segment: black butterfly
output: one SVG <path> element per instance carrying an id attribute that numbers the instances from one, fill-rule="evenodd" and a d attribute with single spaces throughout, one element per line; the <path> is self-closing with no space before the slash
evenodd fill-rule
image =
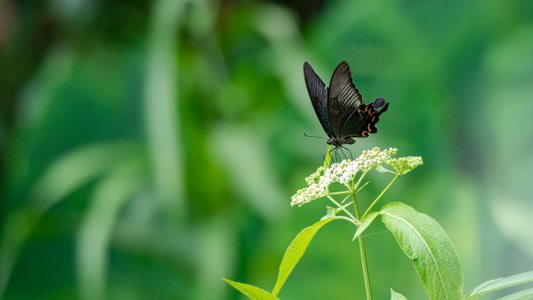
<path id="1" fill-rule="evenodd" d="M 329 138 L 327 144 L 335 146 L 335 150 L 345 144 L 351 144 L 355 143 L 354 137 L 360 137 L 364 138 L 373 133 L 377 133 L 376 123 L 379 121 L 379 116 L 387 110 L 389 103 L 382 98 L 377 98 L 371 105 L 363 104 L 362 96 L 353 83 L 348 64 L 344 60 L 336 69 L 332 77 L 329 88 L 327 88 L 323 82 L 306 61 L 304 64 L 304 74 L 307 88 L 315 111 L 322 126 Z M 383 107 L 380 111 L 376 111 L 381 107 Z"/>

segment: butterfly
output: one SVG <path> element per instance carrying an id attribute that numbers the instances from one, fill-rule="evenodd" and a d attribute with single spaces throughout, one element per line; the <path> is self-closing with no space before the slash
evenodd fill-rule
<path id="1" fill-rule="evenodd" d="M 379 116 L 388 109 L 389 103 L 382 98 L 378 98 L 371 104 L 364 104 L 362 97 L 353 82 L 348 63 L 344 61 L 339 64 L 334 72 L 328 89 L 325 84 L 314 71 L 308 62 L 304 62 L 304 75 L 307 88 L 310 98 L 316 114 L 324 130 L 328 136 L 327 144 L 334 146 L 336 150 L 346 144 L 352 144 L 356 141 L 352 138 L 365 138 L 373 133 L 377 133 L 376 125 L 379 120 Z"/>

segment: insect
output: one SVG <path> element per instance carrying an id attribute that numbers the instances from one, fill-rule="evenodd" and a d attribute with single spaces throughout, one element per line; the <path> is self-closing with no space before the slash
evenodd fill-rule
<path id="1" fill-rule="evenodd" d="M 356 141 L 352 138 L 365 138 L 373 133 L 377 133 L 376 125 L 379 120 L 379 116 L 388 109 L 389 103 L 382 98 L 378 98 L 371 104 L 364 104 L 362 97 L 353 82 L 348 63 L 344 61 L 339 64 L 334 72 L 328 89 L 325 84 L 314 71 L 308 62 L 304 62 L 304 75 L 307 88 L 310 98 L 316 114 L 324 130 L 328 136 L 327 144 L 335 147 L 333 151 L 343 147 L 344 144 L 352 144 Z"/>

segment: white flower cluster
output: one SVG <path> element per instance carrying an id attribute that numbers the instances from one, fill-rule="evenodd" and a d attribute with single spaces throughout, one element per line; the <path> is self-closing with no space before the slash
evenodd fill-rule
<path id="1" fill-rule="evenodd" d="M 324 167 L 322 166 L 317 169 L 317 171 L 306 178 L 305 180 L 308 185 L 308 187 L 298 190 L 296 194 L 291 197 L 291 205 L 301 205 L 315 199 L 320 198 L 326 195 L 327 190 L 327 186 L 330 184 L 325 184 L 323 177 L 319 175 L 324 171 Z"/>
<path id="2" fill-rule="evenodd" d="M 366 150 L 358 157 L 354 161 L 348 160 L 343 160 L 342 162 L 333 164 L 328 168 L 324 170 L 324 167 L 319 167 L 317 171 L 305 179 L 309 187 L 298 190 L 296 194 L 291 197 L 291 205 L 302 205 L 316 199 L 323 197 L 327 195 L 330 184 L 336 182 L 343 184 L 349 187 L 348 183 L 353 181 L 358 172 L 367 172 L 375 167 L 384 163 L 395 169 L 396 172 L 390 171 L 399 175 L 405 174 L 417 167 L 423 164 L 422 158 L 413 156 L 398 158 L 390 158 L 397 153 L 397 148 L 391 148 L 381 151 L 377 146 L 371 150 Z"/>
<path id="3" fill-rule="evenodd" d="M 390 148 L 383 151 L 376 147 L 371 150 L 364 150 L 362 153 L 355 161 L 359 163 L 359 169 L 366 172 L 370 170 L 380 164 L 384 162 L 388 162 L 391 158 L 391 156 L 397 153 L 397 148 Z"/>
<path id="4" fill-rule="evenodd" d="M 409 156 L 407 157 L 398 158 L 390 159 L 387 163 L 388 165 L 394 168 L 399 175 L 403 175 L 411 171 L 415 168 L 423 164 L 422 158 L 418 156 L 418 157 Z"/>
<path id="5" fill-rule="evenodd" d="M 397 150 L 398 149 L 392 148 L 382 151 L 377 147 L 376 147 L 371 150 L 363 151 L 361 155 L 354 160 L 343 160 L 342 162 L 332 164 L 328 169 L 324 170 L 324 167 L 320 167 L 317 171 L 306 178 L 306 180 L 308 187 L 298 190 L 296 194 L 291 197 L 291 205 L 298 205 L 300 206 L 315 199 L 323 197 L 327 195 L 328 189 L 330 184 L 336 182 L 346 185 L 353 180 L 359 171 L 367 172 L 381 163 L 388 162 L 391 158 L 392 155 L 396 154 Z M 320 176 L 321 172 L 324 175 Z"/>

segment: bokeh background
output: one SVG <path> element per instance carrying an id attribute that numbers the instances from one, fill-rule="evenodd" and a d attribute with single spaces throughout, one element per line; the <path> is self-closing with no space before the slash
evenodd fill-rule
<path id="1" fill-rule="evenodd" d="M 378 127 L 380 132 L 349 147 L 356 156 L 362 149 L 397 147 L 401 156 L 420 155 L 426 164 L 398 180 L 381 202 L 402 201 L 439 220 L 455 245 L 463 265 L 466 292 L 483 281 L 533 269 L 533 206 L 531 194 L 533 161 L 533 1 L 452 0 L 222 1 L 207 0 L 111 1 L 66 0 L 30 1 L 4 0 L 0 2 L 0 145 L 1 149 L 0 208 L 0 299 L 242 299 L 239 294 L 223 281 L 223 277 L 272 290 L 284 251 L 298 232 L 325 214 L 326 200 L 318 200 L 300 208 L 290 206 L 290 196 L 305 185 L 304 178 L 321 165 L 326 145 L 322 139 L 305 138 L 304 133 L 325 137 L 307 95 L 303 77 L 303 63 L 308 60 L 326 83 L 337 65 L 346 60 L 367 103 L 380 96 L 391 102 Z M 354 228 L 335 221 L 319 232 L 279 295 L 285 299 L 359 299 L 364 292 L 357 245 L 351 241 Z M 414 269 L 383 225 L 376 223 L 365 237 L 375 299 L 390 299 L 390 287 L 413 300 L 427 297 Z M 388 183 L 390 175 L 375 175 L 359 197 L 369 202 Z"/>

